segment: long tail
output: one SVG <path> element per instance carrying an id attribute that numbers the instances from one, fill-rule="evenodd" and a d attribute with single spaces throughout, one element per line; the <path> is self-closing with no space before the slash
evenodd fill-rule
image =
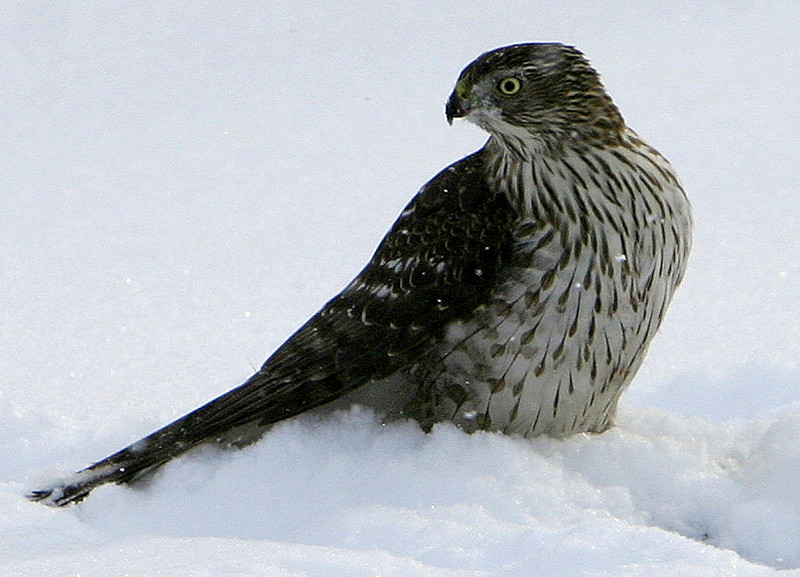
<path id="1" fill-rule="evenodd" d="M 31 491 L 27 495 L 28 499 L 52 506 L 62 506 L 81 501 L 95 488 L 106 483 L 127 483 L 148 470 L 152 470 L 204 442 L 216 442 L 239 447 L 254 441 L 273 423 L 300 413 L 324 402 L 324 398 L 310 396 L 305 388 L 272 382 L 264 373 L 256 373 L 247 382 L 123 449 L 66 478 L 54 482 L 51 486 Z"/>
<path id="2" fill-rule="evenodd" d="M 230 392 L 121 450 L 66 478 L 58 480 L 52 486 L 31 491 L 27 496 L 30 500 L 53 506 L 62 506 L 82 500 L 96 487 L 106 483 L 114 482 L 119 484 L 129 482 L 144 472 L 155 468 L 206 440 L 217 430 L 221 431 L 222 421 L 215 419 L 213 413 L 217 413 L 226 406 L 230 407 L 234 400 L 225 398 L 241 390 L 237 389 Z"/>
<path id="3" fill-rule="evenodd" d="M 436 297 L 446 286 L 422 289 L 412 294 L 403 285 L 412 286 L 412 280 L 396 279 L 399 293 L 412 295 L 405 298 L 395 298 L 391 307 L 374 306 L 373 292 L 386 288 L 386 266 L 377 264 L 368 266 L 359 278 L 372 278 L 354 284 L 359 290 L 346 289 L 331 301 L 283 344 L 248 381 L 161 429 L 104 459 L 47 487 L 31 491 L 27 498 L 53 506 L 62 506 L 82 500 L 97 486 L 110 482 L 125 483 L 202 443 L 220 441 L 236 446 L 251 442 L 270 425 L 331 402 L 368 382 L 388 377 L 415 360 L 456 313 L 474 310 L 479 293 L 458 285 L 457 300 Z M 394 241 L 387 237 L 389 256 L 376 258 L 378 264 L 396 253 Z M 396 246 L 409 247 L 403 228 Z M 487 242 L 481 234 L 480 246 Z M 452 300 L 454 305 L 439 306 Z M 370 285 L 376 289 L 360 290 Z"/>

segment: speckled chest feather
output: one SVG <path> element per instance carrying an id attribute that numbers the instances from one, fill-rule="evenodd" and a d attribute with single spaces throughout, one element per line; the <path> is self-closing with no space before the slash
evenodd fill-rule
<path id="1" fill-rule="evenodd" d="M 623 146 L 526 161 L 498 154 L 494 159 L 493 183 L 512 199 L 519 215 L 513 234 L 513 256 L 490 296 L 468 319 L 449 323 L 444 341 L 409 372 L 421 388 L 407 411 L 425 424 L 451 419 L 467 430 L 485 429 L 525 435 L 547 434 L 561 436 L 584 431 L 602 431 L 610 425 L 620 395 L 638 368 L 684 272 L 690 246 L 691 218 L 689 204 L 669 163 L 630 132 Z"/>

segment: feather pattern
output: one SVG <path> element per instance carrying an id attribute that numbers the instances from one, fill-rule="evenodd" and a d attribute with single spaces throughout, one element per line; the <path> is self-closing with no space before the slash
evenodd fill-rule
<path id="1" fill-rule="evenodd" d="M 263 365 L 247 382 L 139 441 L 69 477 L 30 493 L 29 498 L 60 506 L 83 499 L 96 485 L 127 482 L 205 441 L 240 446 L 253 441 L 272 424 L 319 407 L 327 409 L 361 402 L 391 417 L 413 417 L 426 428 L 446 419 L 469 431 L 482 429 L 522 435 L 562 435 L 606 429 L 612 423 L 618 399 L 638 368 L 685 271 L 691 242 L 691 209 L 671 164 L 627 127 L 590 65 L 576 49 L 558 44 L 522 44 L 484 53 L 463 71 L 446 107 L 447 120 L 462 116 L 486 129 L 491 135 L 483 149 L 449 166 L 427 183 L 404 210 L 359 275 L 293 335 Z"/>

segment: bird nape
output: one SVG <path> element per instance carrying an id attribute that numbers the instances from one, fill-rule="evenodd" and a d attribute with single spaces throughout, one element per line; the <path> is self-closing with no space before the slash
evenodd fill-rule
<path id="1" fill-rule="evenodd" d="M 419 191 L 393 225 L 362 272 L 281 346 L 247 382 L 128 447 L 52 485 L 29 492 L 29 499 L 57 506 L 79 501 L 100 484 L 127 482 L 204 442 L 239 446 L 254 440 L 272 424 L 319 407 L 369 406 L 389 418 L 415 418 L 426 430 L 439 421 L 451 421 L 467 431 L 484 430 L 526 436 L 601 432 L 611 425 L 620 394 L 634 376 L 683 276 L 691 246 L 691 207 L 670 163 L 627 126 L 593 69 L 578 49 L 555 43 L 530 43 L 504 47 L 483 54 L 464 69 L 446 106 L 447 119 L 464 118 L 485 129 L 490 135 L 482 149 L 444 169 Z"/>

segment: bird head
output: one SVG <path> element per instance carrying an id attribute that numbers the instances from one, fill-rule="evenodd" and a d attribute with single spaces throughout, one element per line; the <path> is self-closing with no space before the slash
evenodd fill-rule
<path id="1" fill-rule="evenodd" d="M 622 117 L 601 83 L 598 75 L 579 50 L 557 43 L 528 43 L 499 48 L 481 55 L 464 69 L 446 105 L 447 120 L 451 123 L 454 118 L 464 118 L 476 124 L 515 150 L 521 147 L 528 150 L 537 143 L 555 145 L 560 148 L 567 139 L 587 143 L 599 139 L 605 142 L 618 141 L 624 126 Z"/>

